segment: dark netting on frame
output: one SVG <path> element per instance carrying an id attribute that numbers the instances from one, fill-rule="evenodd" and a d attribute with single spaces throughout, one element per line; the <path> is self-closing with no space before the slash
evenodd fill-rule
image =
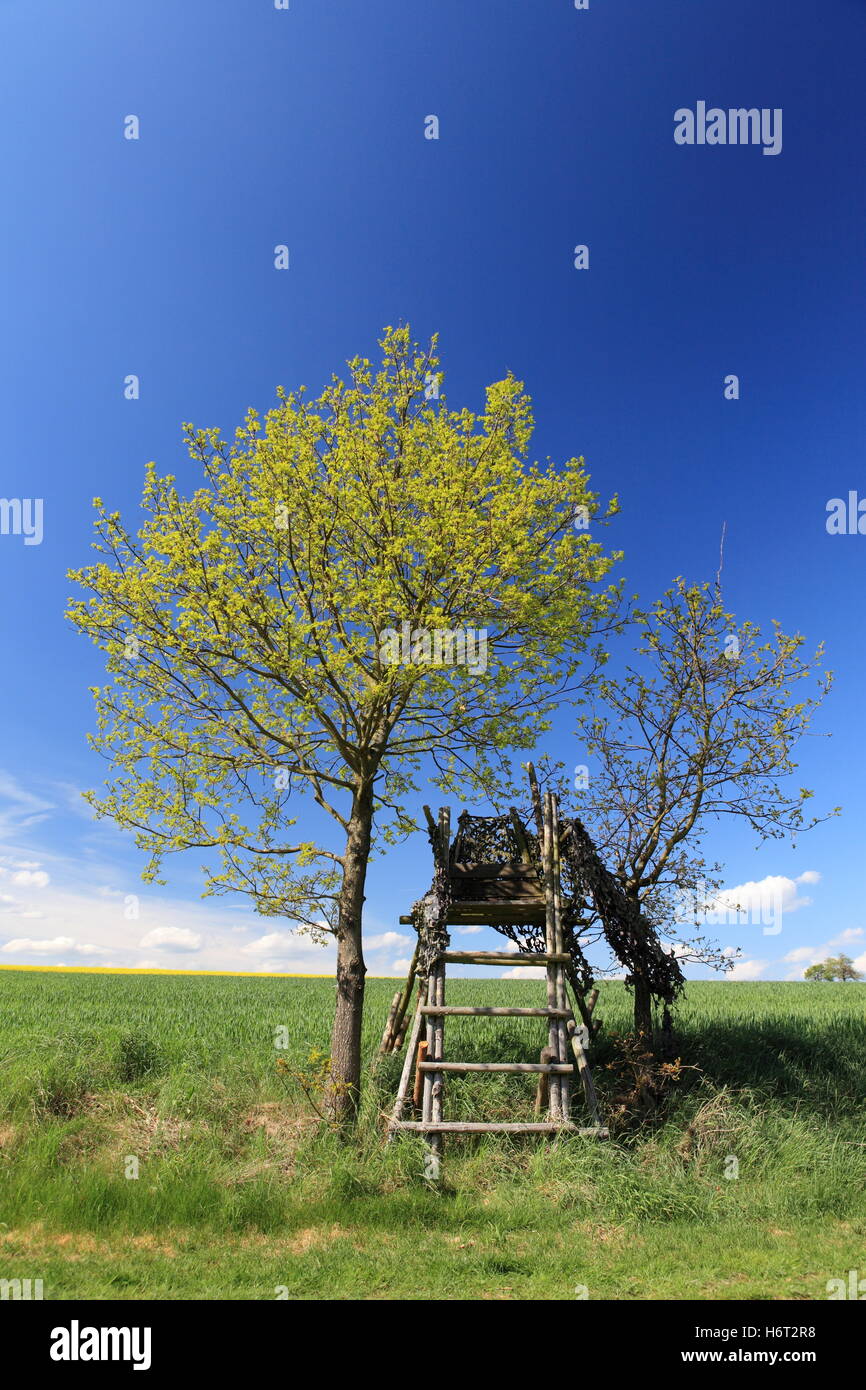
<path id="1" fill-rule="evenodd" d="M 655 929 L 601 859 L 591 837 L 577 817 L 560 822 L 563 941 L 572 961 L 576 978 L 584 992 L 593 984 L 593 971 L 578 941 L 587 926 L 597 923 L 615 959 L 627 969 L 626 983 L 632 984 L 637 974 L 644 979 L 651 994 L 666 1006 L 673 1002 L 685 983 L 681 968 L 673 953 L 665 950 Z M 449 945 L 446 924 L 454 893 L 454 877 L 481 868 L 499 869 L 497 901 L 506 901 L 512 881 L 518 894 L 520 879 L 508 876 L 535 869 L 539 887 L 542 881 L 542 853 L 539 835 L 529 831 L 516 813 L 491 817 L 475 816 L 464 810 L 459 817 L 457 833 L 446 854 L 436 854 L 436 870 L 430 890 L 413 909 L 413 919 L 419 934 L 419 969 L 424 976 L 432 959 Z M 537 921 L 525 923 L 490 922 L 491 927 L 516 945 L 520 954 L 543 953 L 546 948 L 545 925 Z M 489 902 L 489 881 L 460 877 L 460 898 L 465 902 Z M 431 842 L 437 851 L 436 831 L 431 830 Z"/>

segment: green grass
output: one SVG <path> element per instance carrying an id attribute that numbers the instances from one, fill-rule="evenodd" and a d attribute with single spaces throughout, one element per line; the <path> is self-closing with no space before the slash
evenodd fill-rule
<path id="1" fill-rule="evenodd" d="M 277 1055 L 302 1070 L 314 1050 L 326 1050 L 334 986 L 328 980 L 233 977 L 99 975 L 1 971 L 0 976 L 0 1278 L 43 1278 L 46 1298 L 273 1298 L 279 1286 L 292 1298 L 574 1298 L 580 1285 L 594 1298 L 825 1298 L 827 1280 L 866 1265 L 866 985 L 693 983 L 677 1012 L 678 1048 L 686 1068 L 651 1124 L 620 1124 L 611 1143 L 494 1138 L 448 1140 L 440 1188 L 424 1184 L 422 1143 L 412 1136 L 384 1146 L 380 1112 L 390 1107 L 402 1058 L 388 1057 L 368 1085 L 356 1141 L 346 1144 L 321 1126 L 299 1086 L 277 1073 Z M 447 1020 L 446 1046 L 451 1057 L 536 1060 L 544 1040 L 541 1020 Z M 534 1083 L 530 1077 L 449 1078 L 447 1113 L 454 1118 L 530 1118 Z M 596 1007 L 606 1026 L 592 1062 L 603 1104 L 612 1114 L 620 1092 L 615 1034 L 628 1032 L 630 1000 L 622 984 L 608 982 Z M 449 1002 L 541 1003 L 540 981 L 448 981 Z M 369 981 L 364 1044 L 368 1062 L 375 1053 L 394 983 Z M 288 1032 L 288 1053 L 273 1050 L 278 1028 Z"/>

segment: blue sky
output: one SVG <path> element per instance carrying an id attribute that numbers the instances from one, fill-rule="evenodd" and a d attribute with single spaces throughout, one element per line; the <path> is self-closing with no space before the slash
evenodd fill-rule
<path id="1" fill-rule="evenodd" d="M 726 601 L 740 615 L 823 639 L 838 684 L 800 761 L 819 808 L 842 804 L 845 813 L 789 848 L 726 825 L 708 839 L 731 887 L 778 877 L 788 910 L 778 937 L 751 926 L 720 934 L 744 950 L 743 978 L 787 978 L 834 945 L 866 960 L 860 853 L 863 812 L 863 579 L 866 535 L 827 535 L 827 500 L 866 490 L 863 322 L 866 281 L 866 5 L 860 0 L 734 0 L 713 7 L 688 0 L 513 0 L 292 0 L 287 11 L 266 0 L 150 0 L 145 4 L 2 0 L 0 30 L 6 75 L 0 94 L 4 212 L 0 223 L 3 437 L 0 496 L 44 501 L 42 544 L 0 534 L 3 660 L 0 798 L 0 962 L 328 971 L 332 955 L 225 900 L 200 904 L 196 858 L 173 861 L 169 886 L 144 890 L 135 846 L 108 826 L 93 823 L 78 794 L 103 774 L 85 739 L 101 661 L 64 623 L 68 568 L 88 561 L 93 495 L 132 515 L 148 459 L 193 486 L 180 421 L 233 429 L 249 405 L 268 409 L 277 384 L 319 386 L 354 353 L 373 355 L 382 325 L 408 319 L 420 339 L 439 331 L 450 402 L 479 406 L 484 385 L 513 369 L 535 400 L 537 457 L 584 454 L 596 489 L 623 501 L 610 541 L 623 549 L 628 587 L 649 601 L 677 576 L 712 578 L 724 521 Z M 373 864 L 368 893 L 369 969 L 388 974 L 408 952 L 396 920 L 428 882 L 428 849 L 421 837 Z M 698 105 L 782 109 L 782 148 L 675 144 L 674 112 Z M 552 749 L 568 763 L 583 761 L 565 722 Z M 274 269 L 275 245 L 289 245 L 290 270 Z M 140 399 L 124 399 L 124 378 L 139 375 Z M 589 270 L 574 269 L 575 245 L 589 246 Z M 725 400 L 724 378 L 739 376 L 740 399 Z M 126 116 L 139 117 L 140 139 L 123 139 Z M 427 116 L 439 117 L 439 140 L 424 139 Z"/>

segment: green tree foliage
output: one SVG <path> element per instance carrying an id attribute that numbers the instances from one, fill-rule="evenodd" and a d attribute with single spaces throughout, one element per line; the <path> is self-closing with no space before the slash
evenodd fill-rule
<path id="1" fill-rule="evenodd" d="M 145 879 L 157 879 L 166 854 L 193 849 L 207 852 L 205 892 L 246 892 L 260 911 L 338 942 L 337 999 L 331 1046 L 331 1111 L 348 1117 L 357 1105 L 364 975 L 361 920 L 368 860 L 375 837 L 388 842 L 414 828 L 408 805 L 423 771 L 444 787 L 489 795 L 507 770 L 507 751 L 531 748 L 563 694 L 572 689 L 617 596 L 604 583 L 613 562 L 584 523 L 602 517 L 580 458 L 540 466 L 528 457 L 533 424 L 529 397 L 511 374 L 487 388 L 483 411 L 448 408 L 434 342 L 425 352 L 400 328 L 385 330 L 379 367 L 359 357 L 314 400 L 304 389 L 285 394 L 262 420 L 252 409 L 230 443 L 215 429 L 185 428 L 189 451 L 203 482 L 188 495 L 150 464 L 143 493 L 144 521 L 136 532 L 96 499 L 97 563 L 72 574 L 88 595 L 70 605 L 71 620 L 106 653 L 110 683 L 94 691 L 99 722 L 93 742 L 111 764 L 106 789 L 89 798 L 98 813 L 133 831 L 148 856 Z M 486 630 L 486 661 L 436 664 L 434 637 L 464 632 Z M 296 835 L 292 798 L 302 792 L 319 806 L 321 831 Z M 408 661 L 402 637 L 404 622 L 412 634 Z"/>
<path id="2" fill-rule="evenodd" d="M 843 953 L 836 958 L 828 958 L 823 962 L 810 965 L 804 972 L 804 978 L 811 981 L 828 982 L 858 980 L 863 978 L 862 972 L 857 970 L 852 959 Z"/>

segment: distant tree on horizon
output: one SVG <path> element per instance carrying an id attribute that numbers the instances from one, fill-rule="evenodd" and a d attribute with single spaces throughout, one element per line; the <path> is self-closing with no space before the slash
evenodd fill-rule
<path id="1" fill-rule="evenodd" d="M 851 980 L 862 980 L 863 976 L 861 971 L 857 970 L 852 959 L 843 953 L 837 957 L 829 958 L 822 962 L 811 965 L 804 972 L 804 979 L 821 982 L 845 982 Z"/>

